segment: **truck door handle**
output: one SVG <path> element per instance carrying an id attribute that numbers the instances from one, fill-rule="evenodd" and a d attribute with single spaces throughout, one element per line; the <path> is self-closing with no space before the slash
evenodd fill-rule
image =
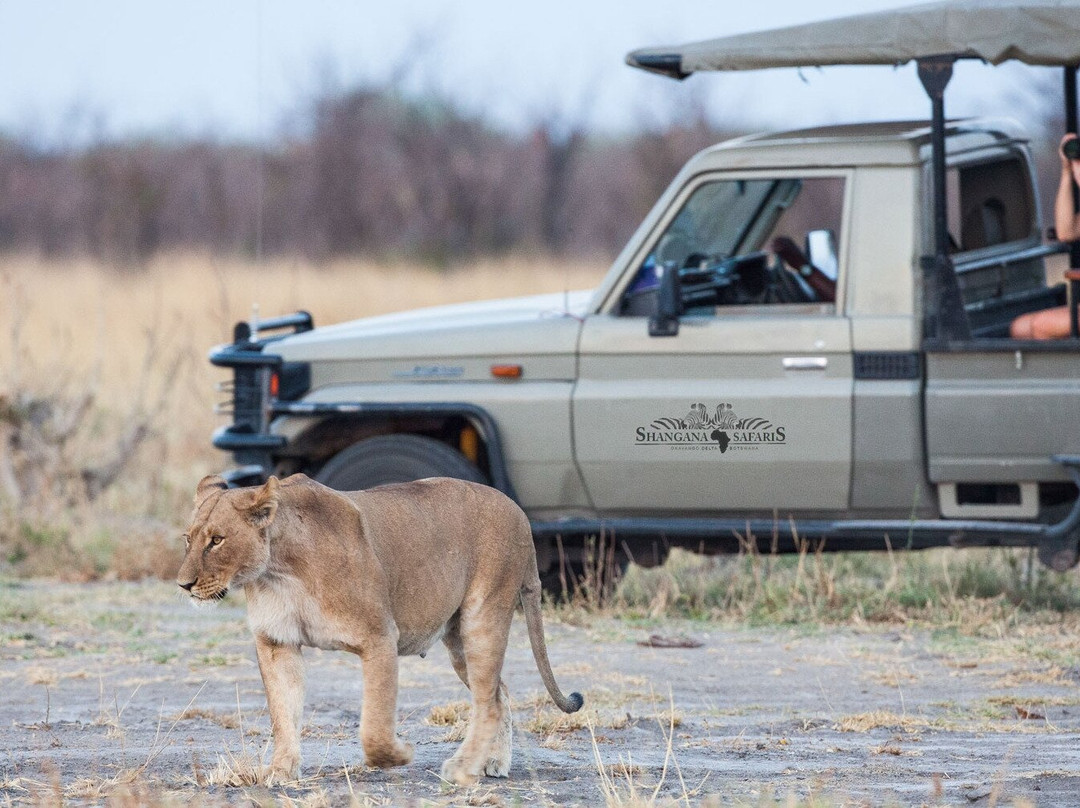
<path id="1" fill-rule="evenodd" d="M 828 365 L 828 359 L 825 357 L 784 357 L 782 360 L 782 367 L 786 370 L 825 370 Z"/>

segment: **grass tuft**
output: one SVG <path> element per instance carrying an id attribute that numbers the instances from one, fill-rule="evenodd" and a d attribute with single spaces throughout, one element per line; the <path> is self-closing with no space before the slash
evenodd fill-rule
<path id="1" fill-rule="evenodd" d="M 926 719 L 904 715 L 898 715 L 889 711 L 880 710 L 870 712 L 855 714 L 842 717 L 836 722 L 835 729 L 842 732 L 864 733 L 874 729 L 886 729 L 913 733 L 930 725 Z"/>
<path id="2" fill-rule="evenodd" d="M 464 739 L 472 706 L 468 701 L 460 700 L 432 707 L 428 715 L 425 719 L 425 723 L 434 726 L 447 727 L 447 733 L 441 738 L 439 742 L 459 742 Z"/>

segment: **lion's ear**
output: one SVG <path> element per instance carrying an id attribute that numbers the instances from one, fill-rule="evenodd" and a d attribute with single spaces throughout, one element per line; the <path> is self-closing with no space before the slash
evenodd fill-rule
<path id="1" fill-rule="evenodd" d="M 253 500 L 246 508 L 246 516 L 254 527 L 262 529 L 267 527 L 274 521 L 279 502 L 279 479 L 272 475 L 260 490 L 255 493 Z"/>
<path id="2" fill-rule="evenodd" d="M 220 475 L 207 475 L 198 483 L 195 498 L 195 504 L 199 504 L 208 495 L 215 490 L 226 490 L 228 486 L 225 480 Z"/>

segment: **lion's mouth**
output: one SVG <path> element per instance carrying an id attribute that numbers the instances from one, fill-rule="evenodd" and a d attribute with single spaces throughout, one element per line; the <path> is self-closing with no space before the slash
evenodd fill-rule
<path id="1" fill-rule="evenodd" d="M 192 599 L 199 602 L 215 602 L 223 600 L 228 595 L 229 589 L 227 586 L 210 594 L 205 594 L 193 592 L 191 594 Z"/>

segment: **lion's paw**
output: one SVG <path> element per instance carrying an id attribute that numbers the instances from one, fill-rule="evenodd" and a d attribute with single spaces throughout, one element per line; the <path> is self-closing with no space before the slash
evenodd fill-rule
<path id="1" fill-rule="evenodd" d="M 490 757 L 484 768 L 484 775 L 494 777 L 507 777 L 511 766 L 512 752 L 511 740 L 512 732 L 511 715 L 509 709 L 504 709 L 503 717 L 489 752 Z"/>
<path id="2" fill-rule="evenodd" d="M 299 777 L 300 766 L 298 758 L 293 760 L 286 760 L 272 763 L 270 768 L 262 779 L 263 784 L 269 787 L 288 782 L 296 781 Z"/>
<path id="3" fill-rule="evenodd" d="M 414 755 L 413 745 L 394 740 L 392 744 L 382 744 L 365 746 L 365 758 L 368 766 L 379 768 L 388 768 L 407 765 L 412 762 Z"/>
<path id="4" fill-rule="evenodd" d="M 479 773 L 469 771 L 469 767 L 465 764 L 461 758 L 455 756 L 445 761 L 441 768 L 441 777 L 445 780 L 463 786 L 467 786 L 475 784 L 479 778 Z"/>
<path id="5" fill-rule="evenodd" d="M 486 764 L 483 772 L 485 776 L 494 777 L 508 777 L 510 767 L 510 763 L 509 759 L 498 759 L 492 758 Z"/>

